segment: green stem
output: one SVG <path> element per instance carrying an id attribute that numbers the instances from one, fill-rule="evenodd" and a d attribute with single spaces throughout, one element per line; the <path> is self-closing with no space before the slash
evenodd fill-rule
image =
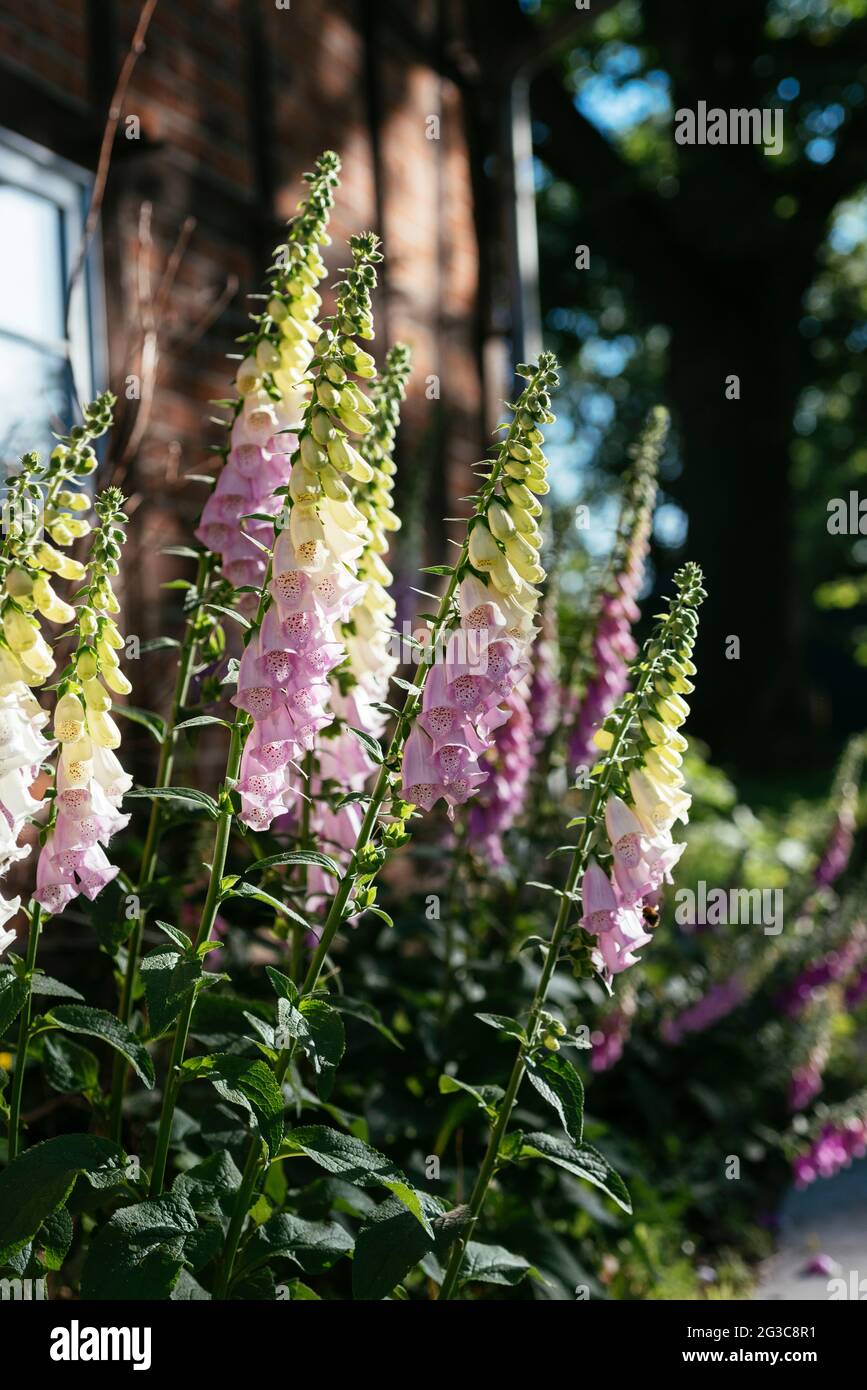
<path id="1" fill-rule="evenodd" d="M 304 850 L 309 848 L 312 810 L 311 786 L 315 767 L 315 751 L 309 750 L 304 757 L 303 770 L 307 791 L 303 800 L 299 833 L 299 849 Z M 296 982 L 300 979 L 302 970 L 304 935 L 304 928 L 300 922 L 292 922 L 291 979 Z M 301 910 L 303 914 L 303 901 L 307 883 L 307 867 L 300 865 L 299 882 L 301 890 Z"/>
<path id="2" fill-rule="evenodd" d="M 29 905 L 30 924 L 26 962 L 26 977 L 28 985 L 28 993 L 20 1015 L 13 1081 L 10 1102 L 8 1129 L 8 1162 L 12 1162 L 18 1154 L 21 1105 L 32 1014 L 32 995 L 30 987 L 34 970 L 42 922 L 41 905 L 34 901 Z"/>
<path id="3" fill-rule="evenodd" d="M 225 777 L 221 793 L 221 809 L 218 818 L 207 893 L 194 942 L 195 948 L 210 938 L 219 905 L 233 818 L 233 810 L 230 793 L 239 772 L 244 743 L 249 725 L 249 715 L 239 710 L 233 724 Z M 185 1054 L 196 996 L 194 989 L 186 1000 L 177 1025 L 165 1087 L 150 1187 L 150 1197 L 158 1196 L 162 1192 L 174 1114 L 181 1085 L 181 1068 Z"/>
<path id="4" fill-rule="evenodd" d="M 221 1269 L 215 1288 L 214 1297 L 219 1300 L 225 1299 L 227 1295 L 245 1219 L 251 1203 L 259 1172 L 262 1144 L 258 1136 L 254 1136 L 250 1143 L 239 1189 L 238 1198 L 234 1208 L 227 1233 Z"/>
<path id="5" fill-rule="evenodd" d="M 171 709 L 161 741 L 159 761 L 154 785 L 159 788 L 171 786 L 176 748 L 176 727 L 180 713 L 186 704 L 197 645 L 197 623 L 200 605 L 211 569 L 212 557 L 208 552 L 202 552 L 199 557 L 195 585 L 195 603 L 186 623 L 178 664 Z M 135 895 L 139 898 L 139 909 L 127 947 L 127 959 L 118 1012 L 119 1020 L 128 1027 L 132 1014 L 147 909 L 141 902 L 142 896 L 153 880 L 156 871 L 162 821 L 162 808 L 159 799 L 152 802 Z M 121 1054 L 116 1054 L 113 1069 L 110 1126 L 111 1137 L 118 1143 L 121 1137 L 123 1100 L 129 1068 Z"/>
<path id="6" fill-rule="evenodd" d="M 575 848 L 543 969 L 530 1007 L 526 1041 L 520 1044 L 494 1128 L 491 1133 L 479 1173 L 471 1196 L 465 1230 L 454 1243 L 439 1296 L 439 1300 L 449 1300 L 455 1295 L 466 1248 L 481 1214 L 492 1179 L 496 1171 L 500 1150 L 526 1069 L 527 1058 L 537 1046 L 540 1016 L 569 926 L 576 886 L 586 866 L 593 835 L 600 820 L 617 764 L 617 755 L 631 725 L 654 668 L 653 662 L 648 662 L 638 679 L 631 695 L 627 697 L 620 723 L 614 735 L 601 777 L 595 786 L 590 806 L 579 841 Z M 663 634 L 677 611 L 676 605 L 664 629 Z"/>

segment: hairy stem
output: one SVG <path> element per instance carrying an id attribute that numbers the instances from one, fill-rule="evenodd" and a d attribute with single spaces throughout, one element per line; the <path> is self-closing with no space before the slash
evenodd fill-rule
<path id="1" fill-rule="evenodd" d="M 195 600 L 185 626 L 178 663 L 171 709 L 161 741 L 158 766 L 154 786 L 164 789 L 172 784 L 176 746 L 176 727 L 180 713 L 186 704 L 197 645 L 197 618 L 214 558 L 207 552 L 202 552 L 199 557 L 195 586 Z M 162 808 L 159 799 L 152 801 L 135 894 L 139 899 L 139 909 L 127 947 L 127 959 L 118 1012 L 121 1022 L 128 1026 L 132 1013 L 147 909 L 140 900 L 155 876 L 161 832 Z M 110 1126 L 110 1136 L 119 1142 L 122 1129 L 123 1098 L 129 1069 L 124 1057 L 117 1053 L 113 1068 Z"/>
<path id="2" fill-rule="evenodd" d="M 233 818 L 233 810 L 230 793 L 239 772 L 244 743 L 249 725 L 249 716 L 239 710 L 233 724 L 225 776 L 220 796 L 221 807 L 217 823 L 207 892 L 194 942 L 195 948 L 210 938 L 219 905 Z M 181 1068 L 185 1054 L 197 991 L 192 990 L 184 1004 L 177 1026 L 165 1086 L 150 1186 L 150 1197 L 158 1196 L 162 1191 L 175 1109 L 181 1084 Z"/>
<path id="3" fill-rule="evenodd" d="M 20 1014 L 14 1072 L 10 1102 L 8 1129 L 8 1162 L 12 1162 L 18 1154 L 21 1105 L 32 1014 L 32 995 L 30 987 L 34 970 L 42 922 L 42 910 L 38 902 L 32 901 L 29 910 L 30 922 L 26 962 L 26 978 L 28 986 L 28 993 Z"/>

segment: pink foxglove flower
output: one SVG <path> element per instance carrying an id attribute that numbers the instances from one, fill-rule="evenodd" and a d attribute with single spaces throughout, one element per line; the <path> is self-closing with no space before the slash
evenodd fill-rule
<path id="1" fill-rule="evenodd" d="M 647 931 L 640 913 L 632 906 L 625 906 L 620 899 L 611 880 L 595 859 L 591 858 L 584 873 L 581 886 L 583 913 L 580 924 L 587 933 L 596 938 L 596 947 L 593 952 L 594 963 L 607 979 L 636 964 L 639 957 L 634 954 L 653 939 Z"/>

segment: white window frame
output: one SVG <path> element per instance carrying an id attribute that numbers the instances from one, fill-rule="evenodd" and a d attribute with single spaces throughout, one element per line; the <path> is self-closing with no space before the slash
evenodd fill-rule
<path id="1" fill-rule="evenodd" d="M 0 128 L 0 181 L 47 199 L 61 209 L 61 234 L 62 278 L 64 293 L 78 253 L 93 181 L 92 174 L 49 150 L 9 130 Z M 71 366 L 74 384 L 83 404 L 92 399 L 107 376 L 106 324 L 103 291 L 101 246 L 98 231 L 92 241 L 70 303 L 68 341 L 0 328 L 0 336 L 11 342 L 44 349 L 67 360 Z M 71 426 L 79 417 L 78 404 L 70 388 L 70 400 L 73 417 L 67 422 Z"/>

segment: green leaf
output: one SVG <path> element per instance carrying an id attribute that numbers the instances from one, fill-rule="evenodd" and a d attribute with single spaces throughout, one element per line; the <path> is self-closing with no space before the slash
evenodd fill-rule
<path id="1" fill-rule="evenodd" d="M 511 1252 L 500 1246 L 470 1241 L 466 1247 L 461 1273 L 461 1283 L 477 1282 L 512 1287 L 520 1283 L 532 1270 L 532 1266 L 522 1257 Z"/>
<path id="2" fill-rule="evenodd" d="M 176 638 L 165 636 L 160 636 L 145 640 L 140 645 L 139 651 L 142 655 L 157 651 L 171 649 L 176 649 L 180 648 L 181 644 Z"/>
<path id="3" fill-rule="evenodd" d="M 313 1126 L 296 1127 L 287 1134 L 281 1149 L 281 1157 L 290 1157 L 303 1153 L 327 1172 L 337 1175 L 350 1184 L 365 1187 L 388 1181 L 406 1181 L 406 1175 L 389 1159 L 357 1138 L 325 1126 Z"/>
<path id="4" fill-rule="evenodd" d="M 293 1258 L 305 1273 L 312 1275 L 322 1274 L 353 1249 L 353 1239 L 343 1226 L 334 1222 L 311 1222 L 290 1214 L 283 1213 L 272 1217 L 258 1228 L 245 1247 L 240 1272 L 242 1273 L 278 1258 Z"/>
<path id="5" fill-rule="evenodd" d="M 26 980 L 21 979 L 10 970 L 0 975 L 0 1038 L 14 1021 L 28 997 L 29 988 Z"/>
<path id="6" fill-rule="evenodd" d="M 520 1158 L 541 1157 L 599 1188 L 608 1195 L 627 1213 L 632 1214 L 631 1199 L 623 1181 L 599 1152 L 587 1144 L 575 1145 L 566 1139 L 536 1132 L 525 1135 Z"/>
<path id="7" fill-rule="evenodd" d="M 454 571 L 452 566 L 440 564 L 424 567 L 420 567 L 419 573 L 423 573 L 441 576 L 451 576 Z"/>
<path id="8" fill-rule="evenodd" d="M 158 919 L 155 924 L 161 931 L 165 933 L 181 952 L 189 952 L 193 950 L 193 943 L 190 937 L 180 929 Z"/>
<path id="9" fill-rule="evenodd" d="M 44 1074 L 49 1087 L 62 1094 L 96 1094 L 99 1090 L 99 1063 L 97 1057 L 88 1049 L 62 1034 L 49 1033 L 45 1036 L 43 1044 L 44 1052 Z"/>
<path id="10" fill-rule="evenodd" d="M 251 628 L 252 624 L 244 615 L 227 606 L 215 603 L 208 603 L 203 606 L 213 611 L 234 619 L 242 628 L 247 629 Z"/>
<path id="11" fill-rule="evenodd" d="M 82 1273 L 81 1298 L 105 1301 L 128 1300 L 161 1300 L 169 1297 L 181 1272 L 186 1238 L 198 1231 L 196 1216 L 190 1204 L 182 1197 L 172 1194 L 156 1200 L 147 1201 L 116 1211 L 93 1241 Z"/>
<path id="12" fill-rule="evenodd" d="M 145 728 L 154 738 L 158 743 L 162 743 L 166 732 L 166 721 L 160 716 L 153 712 L 128 705 L 113 704 L 111 713 L 120 715 Z"/>
<path id="13" fill-rule="evenodd" d="M 45 1019 L 68 1032 L 87 1035 L 101 1039 L 125 1057 L 147 1088 L 152 1088 L 156 1080 L 152 1061 L 147 1051 L 136 1036 L 111 1013 L 88 1006 L 72 1004 L 58 1006 L 45 1015 Z"/>
<path id="14" fill-rule="evenodd" d="M 198 560 L 200 557 L 200 552 L 190 547 L 182 545 L 170 545 L 172 546 L 161 547 L 160 553 L 167 555 L 183 558 L 189 558 Z"/>
<path id="15" fill-rule="evenodd" d="M 175 732 L 203 726 L 218 726 L 229 729 L 231 728 L 231 724 L 224 719 L 210 715 L 199 715 L 185 720 L 174 726 Z"/>
<path id="16" fill-rule="evenodd" d="M 527 1059 L 527 1070 L 529 1081 L 537 1091 L 555 1110 L 568 1137 L 576 1144 L 580 1145 L 583 1129 L 584 1090 L 580 1077 L 570 1062 L 559 1054 L 552 1053 Z"/>
<path id="17" fill-rule="evenodd" d="M 314 1292 L 311 1288 L 300 1280 L 296 1279 L 289 1282 L 285 1287 L 285 1293 L 278 1292 L 278 1297 L 285 1301 L 291 1300 L 310 1301 L 322 1301 L 319 1295 Z"/>
<path id="18" fill-rule="evenodd" d="M 352 733 L 363 747 L 376 765 L 381 765 L 384 760 L 383 750 L 378 740 L 368 733 L 346 723 L 344 726 L 348 732 Z"/>
<path id="19" fill-rule="evenodd" d="M 375 1209 L 358 1233 L 352 1267 L 352 1293 L 355 1300 L 376 1301 L 385 1299 L 416 1265 L 435 1248 L 435 1240 L 397 1198 L 390 1198 Z M 430 1197 L 423 1197 L 427 1216 L 432 1219 L 441 1213 L 443 1204 Z"/>
<path id="20" fill-rule="evenodd" d="M 351 1017 L 372 1027 L 394 1046 L 400 1050 L 404 1050 L 404 1046 L 388 1026 L 384 1023 L 378 1010 L 366 1002 L 344 995 L 335 995 L 331 1000 L 333 1007 Z"/>
<path id="21" fill-rule="evenodd" d="M 140 969 L 142 982 L 147 1002 L 151 1037 L 156 1038 L 165 1032 L 177 1018 L 202 975 L 202 964 L 199 958 L 191 958 L 168 946 L 159 946 L 142 958 Z"/>
<path id="22" fill-rule="evenodd" d="M 474 1016 L 484 1024 L 522 1041 L 526 1041 L 526 1032 L 516 1020 L 506 1016 L 484 1013 L 478 1013 Z"/>
<path id="23" fill-rule="evenodd" d="M 298 1001 L 298 988 L 290 978 L 272 966 L 265 966 L 266 973 L 278 998 L 285 999 L 294 1004 Z"/>
<path id="24" fill-rule="evenodd" d="M 153 800 L 167 800 L 183 802 L 188 807 L 194 807 L 205 810 L 215 821 L 219 817 L 220 809 L 216 801 L 207 794 L 196 789 L 183 787 L 156 787 L 152 788 L 138 788 L 125 792 L 125 798 L 143 798 Z"/>
<path id="25" fill-rule="evenodd" d="M 283 1099 L 281 1090 L 269 1066 L 263 1060 L 253 1060 L 228 1054 L 216 1054 L 206 1057 L 189 1059 L 184 1065 L 185 1075 L 208 1080 L 225 1100 L 242 1106 L 253 1116 L 272 1159 L 279 1148 L 283 1135 Z"/>
<path id="26" fill-rule="evenodd" d="M 309 930 L 309 924 L 306 919 L 290 907 L 266 891 L 244 881 L 240 880 L 230 888 L 222 895 L 222 899 L 236 897 L 259 901 L 290 920 Z"/>
<path id="27" fill-rule="evenodd" d="M 107 1139 L 85 1134 L 71 1134 L 57 1137 L 29 1148 L 0 1174 L 0 1266 L 31 1241 L 45 1221 L 65 1203 L 77 1179 L 82 1176 L 96 1188 L 122 1182 L 125 1176 L 122 1151 Z"/>
<path id="28" fill-rule="evenodd" d="M 502 1089 L 495 1086 L 485 1086 L 477 1088 L 462 1081 L 458 1078 L 443 1073 L 438 1080 L 438 1087 L 440 1094 L 464 1093 L 472 1097 L 481 1109 L 493 1119 L 496 1114 L 495 1104 L 503 1095 Z"/>
<path id="29" fill-rule="evenodd" d="M 312 1065 L 317 1079 L 317 1091 L 321 1098 L 326 1099 L 330 1096 L 337 1067 L 345 1052 L 345 1032 L 342 1020 L 338 1012 L 322 1000 L 307 998 L 300 1004 L 300 1011 L 306 1022 L 309 1033 L 301 1045 Z"/>
<path id="30" fill-rule="evenodd" d="M 38 971 L 33 974 L 31 982 L 31 989 L 33 994 L 44 996 L 64 997 L 77 1000 L 83 1000 L 83 996 L 77 991 L 63 982 Z"/>
<path id="31" fill-rule="evenodd" d="M 271 868 L 283 865 L 314 865 L 321 868 L 336 878 L 342 878 L 342 873 L 335 861 L 325 854 L 311 850 L 280 853 L 257 860 L 244 871 L 248 877 L 265 871 Z"/>
<path id="32" fill-rule="evenodd" d="M 49 1270 L 60 1271 L 71 1245 L 74 1231 L 72 1218 L 66 1208 L 61 1206 L 43 1223 L 34 1240 L 34 1246 L 39 1253 L 43 1267 Z"/>

